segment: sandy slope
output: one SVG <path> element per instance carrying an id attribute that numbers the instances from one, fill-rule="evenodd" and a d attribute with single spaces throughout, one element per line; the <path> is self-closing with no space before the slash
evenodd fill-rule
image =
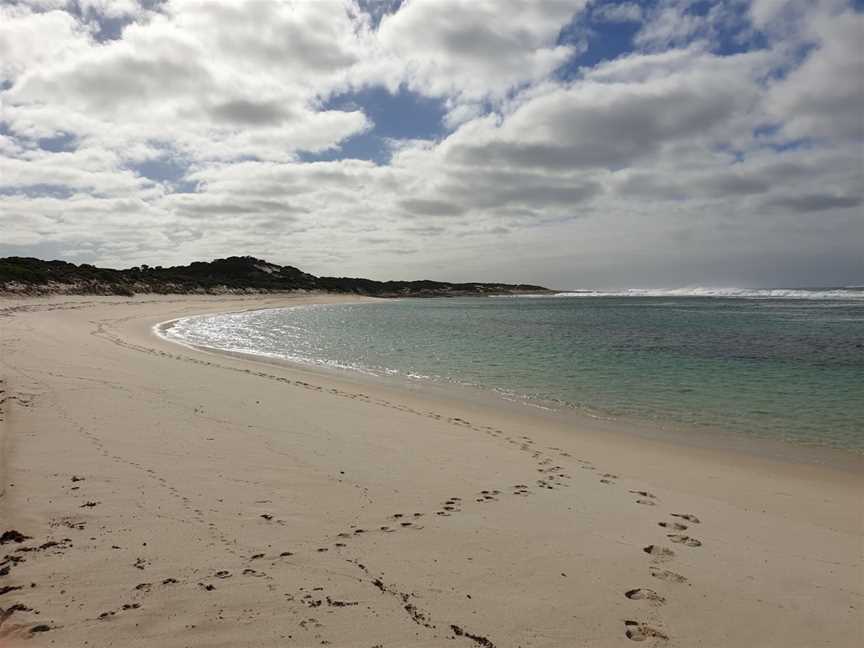
<path id="1" fill-rule="evenodd" d="M 862 471 L 781 462 L 563 425 L 533 416 L 186 349 L 157 339 L 149 330 L 155 322 L 182 315 L 324 298 L 134 298 L 74 298 L 0 302 L 0 376 L 2 380 L 0 533 L 14 528 L 33 539 L 3 544 L 0 583 L 0 599 L 0 645 L 109 646 L 411 646 L 584 647 L 645 645 L 680 646 L 855 646 L 862 640 L 862 496 Z"/>

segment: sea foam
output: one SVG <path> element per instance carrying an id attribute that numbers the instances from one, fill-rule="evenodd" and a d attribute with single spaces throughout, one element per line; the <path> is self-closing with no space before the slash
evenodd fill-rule
<path id="1" fill-rule="evenodd" d="M 574 290 L 545 295 L 519 295 L 514 297 L 523 298 L 543 298 L 556 297 L 581 298 L 604 297 L 667 297 L 682 298 L 686 297 L 744 299 L 785 299 L 808 300 L 864 300 L 864 289 L 855 287 L 833 288 L 818 288 L 764 289 L 738 288 L 682 287 L 684 288 L 651 289 L 599 290 Z"/>

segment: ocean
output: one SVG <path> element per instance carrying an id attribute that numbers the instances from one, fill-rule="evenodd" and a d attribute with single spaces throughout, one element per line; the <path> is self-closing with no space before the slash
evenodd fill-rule
<path id="1" fill-rule="evenodd" d="M 864 450 L 864 288 L 775 290 L 695 290 L 562 293 L 554 296 L 390 300 L 376 303 L 322 305 L 183 318 L 164 332 L 171 339 L 208 348 L 259 355 L 315 366 L 407 380 L 477 388 L 525 405 L 561 410 L 573 409 L 593 416 L 636 420 L 683 427 L 860 451 Z"/>

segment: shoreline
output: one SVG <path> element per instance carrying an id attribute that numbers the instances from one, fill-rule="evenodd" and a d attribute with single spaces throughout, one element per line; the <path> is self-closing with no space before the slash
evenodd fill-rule
<path id="1" fill-rule="evenodd" d="M 535 416 L 577 429 L 596 428 L 600 432 L 667 442 L 676 445 L 745 455 L 780 462 L 816 465 L 856 473 L 864 473 L 864 449 L 848 448 L 817 442 L 812 443 L 747 434 L 713 426 L 687 424 L 598 413 L 565 404 L 545 406 L 513 393 L 511 399 L 493 387 L 463 383 L 447 383 L 401 375 L 387 376 L 355 369 L 332 367 L 297 361 L 275 355 L 231 350 L 196 344 L 170 337 L 164 333 L 181 317 L 153 324 L 153 334 L 163 341 L 195 351 L 226 357 L 232 357 L 309 373 L 358 386 L 381 386 L 409 395 L 421 392 L 446 400 L 472 402 L 488 408 L 513 408 L 514 412 Z M 251 308 L 217 314 L 249 312 L 269 308 Z M 304 308 L 311 304 L 292 307 Z"/>
<path id="2" fill-rule="evenodd" d="M 308 303 L 328 296 L 91 298 L 0 301 L 0 374 L 9 392 L 0 429 L 9 446 L 0 505 L 1 532 L 14 529 L 33 539 L 4 545 L 1 553 L 20 557 L 0 579 L 0 587 L 22 587 L 0 594 L 0 608 L 21 604 L 0 626 L 0 645 L 227 646 L 371 646 L 622 647 L 642 638 L 646 646 L 850 646 L 861 636 L 864 475 L 822 465 L 800 464 L 606 431 L 602 421 L 575 423 L 420 389 L 405 389 L 230 355 L 191 349 L 153 335 L 152 325 L 169 319 L 236 308 Z"/>

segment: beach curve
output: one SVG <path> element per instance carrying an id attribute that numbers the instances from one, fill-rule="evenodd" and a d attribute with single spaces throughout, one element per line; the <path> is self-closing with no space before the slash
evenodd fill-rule
<path id="1" fill-rule="evenodd" d="M 3 376 L 14 399 L 9 401 L 9 490 L 0 502 L 4 525 L 34 539 L 4 546 L 20 555 L 0 584 L 34 582 L 36 587 L 4 593 L 0 604 L 25 606 L 6 618 L 0 634 L 73 643 L 82 637 L 122 640 L 122 645 L 307 645 L 311 643 L 434 646 L 453 639 L 466 645 L 613 646 L 641 640 L 658 645 L 740 645 L 744 638 L 762 637 L 767 645 L 844 645 L 860 628 L 860 508 L 860 475 L 681 447 L 647 440 L 610 438 L 591 430 L 562 429 L 531 417 L 366 384 L 180 347 L 151 335 L 157 319 L 286 302 L 285 298 L 174 298 L 47 300 L 14 311 L 3 323 Z"/>

